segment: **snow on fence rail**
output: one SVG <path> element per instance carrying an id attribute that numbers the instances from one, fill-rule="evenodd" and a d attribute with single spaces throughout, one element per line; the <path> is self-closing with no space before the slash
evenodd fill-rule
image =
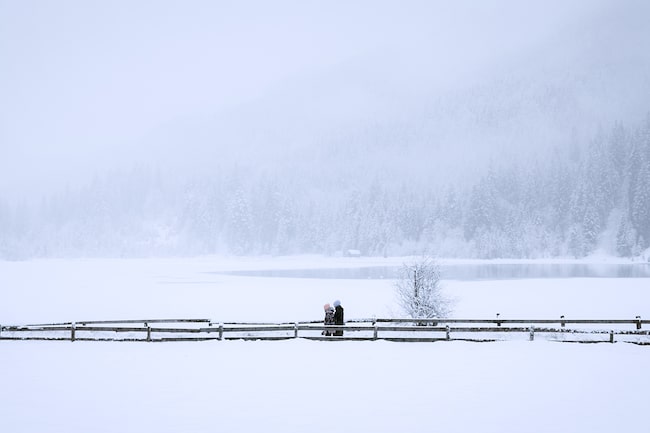
<path id="1" fill-rule="evenodd" d="M 650 345 L 650 331 L 643 329 L 643 325 L 650 325 L 650 320 L 642 320 L 638 316 L 633 319 L 614 319 L 604 320 L 582 319 L 501 319 L 382 319 L 378 318 L 349 320 L 344 326 L 324 326 L 321 321 L 272 323 L 259 323 L 215 322 L 208 319 L 162 319 L 89 321 L 13 326 L 0 326 L 0 340 L 56 340 L 79 341 L 190 341 L 246 339 L 250 340 L 275 340 L 297 338 L 316 340 L 379 340 L 421 342 L 461 340 L 470 341 L 492 341 L 542 338 L 547 340 L 573 342 L 628 342 L 637 344 Z M 327 335 L 338 331 L 343 335 Z"/>

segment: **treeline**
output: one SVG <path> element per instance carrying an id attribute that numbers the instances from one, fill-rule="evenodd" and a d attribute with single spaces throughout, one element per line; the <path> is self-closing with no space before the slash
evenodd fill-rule
<path id="1" fill-rule="evenodd" d="M 577 257 L 589 255 L 601 247 L 607 252 L 625 256 L 637 256 L 650 246 L 650 121 L 642 128 L 632 133 L 619 125 L 606 134 L 602 132 L 585 150 L 569 152 L 569 158 L 554 157 L 525 167 L 513 167 L 497 172 L 491 171 L 473 188 L 466 204 L 463 223 L 464 238 L 473 242 L 476 254 L 481 257 L 526 257 L 571 255 Z"/>
<path id="2" fill-rule="evenodd" d="M 600 248 L 622 256 L 637 256 L 650 247 L 650 119 L 640 128 L 631 130 L 620 125 L 600 134 L 587 146 L 565 149 L 530 163 L 509 164 L 496 161 L 477 182 L 467 185 L 434 186 L 414 179 L 397 178 L 381 170 L 359 179 L 333 166 L 327 177 L 312 177 L 299 170 L 260 174 L 255 168 L 216 168 L 212 174 L 190 181 L 179 181 L 170 173 L 142 167 L 101 177 L 82 189 L 66 191 L 35 206 L 12 206 L 0 202 L 0 258 L 9 259 L 41 257 L 188 255 L 220 253 L 235 254 L 338 254 L 348 249 L 357 249 L 367 255 L 396 255 L 426 252 L 440 256 L 492 258 L 513 257 L 587 256 Z M 435 171 L 437 162 L 432 161 L 430 169 Z"/>

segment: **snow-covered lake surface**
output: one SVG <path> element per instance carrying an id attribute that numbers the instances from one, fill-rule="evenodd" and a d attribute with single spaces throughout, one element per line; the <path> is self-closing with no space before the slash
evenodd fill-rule
<path id="1" fill-rule="evenodd" d="M 645 428 L 647 421 L 645 392 L 650 385 L 650 379 L 642 370 L 650 361 L 649 347 L 629 344 L 568 344 L 540 341 L 406 343 L 374 342 L 319 342 L 294 340 L 275 342 L 216 341 L 197 343 L 119 343 L 0 341 L 1 420 L 2 432 L 217 432 L 279 431 L 284 432 L 374 431 L 447 432 L 606 432 Z M 231 275 L 217 272 L 292 269 L 333 269 L 400 265 L 404 259 L 294 257 L 262 258 L 207 257 L 190 259 L 95 259 L 0 262 L 0 324 L 18 324 L 111 319 L 204 318 L 216 321 L 285 321 L 321 319 L 323 303 L 341 299 L 348 318 L 396 316 L 390 279 L 273 278 Z M 542 278 L 528 279 L 444 281 L 444 291 L 455 300 L 453 316 L 461 318 L 534 318 L 650 318 L 650 278 Z"/>

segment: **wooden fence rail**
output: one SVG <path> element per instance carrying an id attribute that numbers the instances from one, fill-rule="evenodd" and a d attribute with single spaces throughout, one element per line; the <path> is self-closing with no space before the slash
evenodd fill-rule
<path id="1" fill-rule="evenodd" d="M 90 321 L 12 326 L 0 325 L 0 340 L 57 340 L 80 341 L 193 341 L 216 340 L 275 340 L 296 338 L 333 341 L 348 340 L 378 340 L 424 342 L 461 340 L 470 341 L 493 341 L 519 339 L 533 340 L 537 337 L 555 341 L 578 342 L 627 342 L 650 346 L 650 331 L 642 325 L 650 325 L 650 320 L 642 320 L 638 316 L 633 319 L 547 319 L 429 319 L 387 319 L 379 318 L 351 320 L 344 326 L 326 326 L 320 321 L 272 323 L 219 323 L 206 319 L 163 319 Z M 344 335 L 333 335 L 337 330 Z"/>

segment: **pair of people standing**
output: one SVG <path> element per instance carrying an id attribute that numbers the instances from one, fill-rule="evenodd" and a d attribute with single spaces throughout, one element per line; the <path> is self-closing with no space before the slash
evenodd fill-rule
<path id="1" fill-rule="evenodd" d="M 335 300 L 333 304 L 333 308 L 329 303 L 324 305 L 325 316 L 324 323 L 326 325 L 344 325 L 344 310 L 339 300 Z M 343 330 L 330 331 L 326 330 L 322 334 L 326 336 L 334 335 L 335 336 L 343 336 Z"/>

